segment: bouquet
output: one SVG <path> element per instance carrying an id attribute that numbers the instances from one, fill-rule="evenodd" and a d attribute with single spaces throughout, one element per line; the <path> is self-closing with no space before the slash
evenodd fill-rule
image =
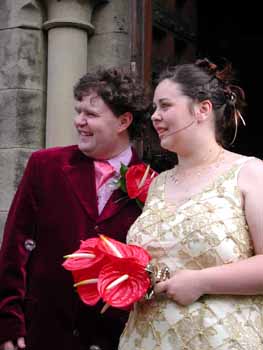
<path id="1" fill-rule="evenodd" d="M 103 313 L 110 306 L 122 309 L 129 309 L 134 303 L 142 298 L 151 299 L 153 295 L 153 289 L 156 282 L 169 278 L 169 269 L 165 266 L 158 268 L 150 263 L 151 257 L 147 251 L 138 246 L 125 244 L 103 235 L 101 235 L 97 238 L 91 238 L 81 242 L 80 248 L 72 254 L 66 255 L 66 260 L 63 264 L 64 268 L 72 272 L 74 280 L 74 284 L 81 299 L 85 303 L 89 305 L 94 305 L 101 299 L 106 303 L 100 313 Z"/>
<path id="2" fill-rule="evenodd" d="M 118 184 L 121 190 L 127 193 L 128 197 L 136 200 L 137 204 L 142 208 L 146 200 L 147 194 L 152 180 L 159 174 L 149 167 L 151 166 L 142 163 L 134 165 L 128 167 L 122 164 L 120 170 L 120 179 L 118 180 Z"/>

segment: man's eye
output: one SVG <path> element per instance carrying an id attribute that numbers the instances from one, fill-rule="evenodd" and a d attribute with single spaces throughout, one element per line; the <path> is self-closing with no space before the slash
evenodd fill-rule
<path id="1" fill-rule="evenodd" d="M 92 118 L 97 118 L 99 116 L 96 114 L 91 114 L 93 113 L 89 114 L 89 117 Z"/>
<path id="2" fill-rule="evenodd" d="M 85 117 L 87 118 L 91 118 L 89 119 L 94 118 L 97 116 L 95 114 L 88 112 L 86 114 L 85 112 Z"/>

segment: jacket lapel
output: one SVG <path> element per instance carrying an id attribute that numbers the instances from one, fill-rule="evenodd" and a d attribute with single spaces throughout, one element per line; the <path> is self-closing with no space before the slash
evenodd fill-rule
<path id="1" fill-rule="evenodd" d="M 113 216 L 123 208 L 127 203 L 127 202 L 131 200 L 127 195 L 126 193 L 119 189 L 115 190 L 106 204 L 101 214 L 98 218 L 98 222 L 104 221 L 105 220 Z M 136 152 L 133 148 L 132 150 L 132 157 L 130 162 L 128 166 L 134 165 L 135 164 L 140 163 L 140 161 Z"/>
<path id="2" fill-rule="evenodd" d="M 79 152 L 78 152 L 77 156 L 72 159 L 69 163 L 62 166 L 62 169 L 68 181 L 71 186 L 73 191 L 80 202 L 91 218 L 96 220 L 98 216 L 97 203 L 96 195 L 95 178 L 94 168 L 93 161 L 89 158 Z"/>

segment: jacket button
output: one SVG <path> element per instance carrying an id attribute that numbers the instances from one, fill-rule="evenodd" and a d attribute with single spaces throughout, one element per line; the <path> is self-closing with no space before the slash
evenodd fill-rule
<path id="1" fill-rule="evenodd" d="M 78 329 L 77 328 L 73 330 L 73 336 L 78 337 L 80 334 Z"/>
<path id="2" fill-rule="evenodd" d="M 91 345 L 89 349 L 90 350 L 101 350 L 101 348 L 97 345 Z"/>
<path id="3" fill-rule="evenodd" d="M 31 239 L 27 239 L 26 241 L 25 239 L 24 246 L 26 250 L 31 252 L 32 251 L 35 249 L 36 245 L 35 241 Z"/>
<path id="4" fill-rule="evenodd" d="M 97 233 L 99 230 L 100 229 L 98 225 L 95 225 L 94 228 Z"/>

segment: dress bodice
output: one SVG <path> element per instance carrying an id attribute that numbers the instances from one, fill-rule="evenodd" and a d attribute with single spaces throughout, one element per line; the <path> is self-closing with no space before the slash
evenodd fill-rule
<path id="1" fill-rule="evenodd" d="M 194 195 L 178 207 L 165 200 L 165 184 L 171 170 L 161 173 L 155 180 L 148 195 L 147 202 L 141 215 L 130 228 L 127 238 L 127 243 L 139 245 L 148 250 L 152 257 L 153 263 L 164 263 L 169 266 L 171 273 L 178 269 L 200 269 L 229 263 L 248 258 L 253 255 L 253 247 L 245 217 L 243 206 L 243 199 L 237 183 L 239 171 L 243 163 L 249 158 L 243 157 L 240 162 L 236 162 L 233 166 L 215 179 L 198 193 Z M 262 326 L 263 297 L 255 296 L 205 295 L 196 302 L 187 306 L 181 306 L 171 300 L 161 297 L 148 301 L 139 301 L 131 313 L 129 320 L 120 342 L 119 350 L 196 350 L 263 349 Z"/>
<path id="2" fill-rule="evenodd" d="M 128 232 L 127 242 L 131 244 L 139 244 L 149 251 L 154 261 L 165 262 L 172 272 L 177 269 L 199 269 L 231 262 L 253 255 L 253 250 L 243 209 L 242 196 L 237 184 L 238 171 L 242 165 L 237 163 L 210 183 L 200 192 L 194 195 L 184 203 L 177 207 L 165 200 L 165 183 L 170 170 L 160 174 L 150 192 L 144 211 Z"/>

